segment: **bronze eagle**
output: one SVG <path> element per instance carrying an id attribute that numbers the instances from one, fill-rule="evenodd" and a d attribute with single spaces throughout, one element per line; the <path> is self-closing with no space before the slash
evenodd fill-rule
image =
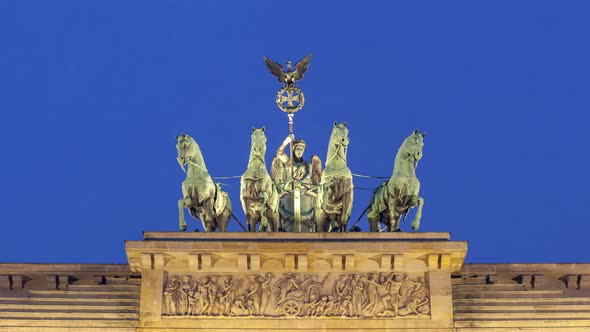
<path id="1" fill-rule="evenodd" d="M 310 54 L 298 62 L 295 66 L 295 70 L 292 70 L 291 61 L 287 61 L 286 68 L 286 72 L 281 65 L 265 57 L 264 58 L 265 63 L 268 68 L 272 74 L 276 76 L 280 82 L 285 84 L 285 86 L 294 86 L 296 81 L 302 79 L 304 74 L 308 67 L 311 59 L 311 54 Z"/>

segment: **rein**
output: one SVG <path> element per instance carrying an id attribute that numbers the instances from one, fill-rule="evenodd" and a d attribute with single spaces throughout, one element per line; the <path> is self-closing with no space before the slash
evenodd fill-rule
<path id="1" fill-rule="evenodd" d="M 346 164 L 346 157 L 341 155 L 340 152 L 341 151 L 347 149 L 341 144 L 336 144 L 336 152 L 326 161 L 326 165 L 336 158 L 336 157 L 340 157 Z"/>
<path id="2" fill-rule="evenodd" d="M 253 155 L 255 156 L 251 159 L 250 160 L 248 164 L 248 166 L 249 168 L 251 164 L 256 160 L 260 161 L 264 167 L 266 165 L 265 161 L 258 155 Z"/>
<path id="3" fill-rule="evenodd" d="M 200 169 L 206 173 L 208 173 L 208 170 L 202 166 L 197 164 L 190 159 L 187 159 L 188 163 L 198 168 L 199 169 Z"/>

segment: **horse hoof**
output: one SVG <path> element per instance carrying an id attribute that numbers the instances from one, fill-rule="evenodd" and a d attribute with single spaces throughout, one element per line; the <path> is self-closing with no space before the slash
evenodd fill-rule
<path id="1" fill-rule="evenodd" d="M 397 228 L 397 229 L 392 232 L 401 232 L 401 228 Z"/>
<path id="2" fill-rule="evenodd" d="M 333 228 L 329 231 L 332 232 L 339 232 L 340 230 L 340 228 L 336 226 L 336 227 Z"/>

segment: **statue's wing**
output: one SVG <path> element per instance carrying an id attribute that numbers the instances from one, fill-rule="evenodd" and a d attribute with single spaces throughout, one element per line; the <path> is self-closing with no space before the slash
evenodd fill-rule
<path id="1" fill-rule="evenodd" d="M 313 185 L 319 185 L 321 181 L 322 173 L 322 163 L 320 159 L 317 155 L 313 155 L 311 161 L 311 181 Z"/>
<path id="2" fill-rule="evenodd" d="M 299 80 L 303 78 L 303 76 L 307 69 L 309 65 L 311 57 L 310 53 L 308 56 L 298 62 L 295 66 L 294 76 L 294 80 Z"/>
<path id="3" fill-rule="evenodd" d="M 264 60 L 266 65 L 270 72 L 278 78 L 279 82 L 284 83 L 285 83 L 285 74 L 281 65 L 265 57 L 264 56 Z"/>
<path id="4" fill-rule="evenodd" d="M 274 157 L 271 166 L 271 177 L 274 182 L 278 184 L 281 183 L 285 181 L 285 166 L 283 162 L 278 157 Z"/>

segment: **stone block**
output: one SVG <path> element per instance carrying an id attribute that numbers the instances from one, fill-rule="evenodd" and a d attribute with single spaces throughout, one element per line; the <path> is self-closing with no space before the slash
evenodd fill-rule
<path id="1" fill-rule="evenodd" d="M 354 271 L 356 267 L 356 262 L 355 255 L 353 254 L 348 254 L 344 256 L 344 269 L 350 271 Z"/>
<path id="2" fill-rule="evenodd" d="M 67 289 L 69 284 L 69 276 L 65 275 L 59 275 L 58 278 L 57 288 L 62 289 Z"/>
<path id="3" fill-rule="evenodd" d="M 589 290 L 590 288 L 590 274 L 584 274 L 580 276 L 579 289 L 584 290 Z"/>
<path id="4" fill-rule="evenodd" d="M 286 270 L 290 271 L 294 271 L 295 269 L 295 261 L 296 255 L 292 254 L 285 254 L 285 262 L 284 267 L 285 265 Z"/>
<path id="5" fill-rule="evenodd" d="M 238 270 L 243 271 L 249 270 L 248 269 L 248 255 L 246 254 L 239 254 L 237 258 L 238 258 L 237 263 L 238 263 L 237 266 Z"/>
<path id="6" fill-rule="evenodd" d="M 382 255 L 381 256 L 381 261 L 380 265 L 381 269 L 386 270 L 390 270 L 393 268 L 392 263 L 392 255 L 388 254 L 384 254 Z"/>
<path id="7" fill-rule="evenodd" d="M 47 287 L 50 289 L 58 289 L 58 276 L 56 275 L 48 275 L 47 277 L 46 275 Z"/>
<path id="8" fill-rule="evenodd" d="M 199 265 L 199 255 L 195 254 L 190 254 L 188 257 L 188 263 L 189 269 L 193 270 L 197 270 L 200 268 Z"/>
<path id="9" fill-rule="evenodd" d="M 211 268 L 212 264 L 212 259 L 210 254 L 199 254 L 201 263 L 200 269 L 204 270 L 209 269 Z"/>
<path id="10" fill-rule="evenodd" d="M 11 285 L 12 289 L 20 289 L 24 288 L 24 279 L 23 275 L 22 275 L 15 274 L 11 275 Z"/>
<path id="11" fill-rule="evenodd" d="M 344 268 L 344 256 L 342 255 L 333 255 L 332 258 L 332 268 L 335 270 L 343 270 Z"/>
<path id="12" fill-rule="evenodd" d="M 153 257 L 153 268 L 156 269 L 161 269 L 163 268 L 165 263 L 164 259 L 164 255 L 160 254 L 154 254 Z"/>
<path id="13" fill-rule="evenodd" d="M 440 268 L 439 261 L 440 255 L 438 254 L 429 254 L 427 258 L 427 264 L 429 269 L 438 269 Z"/>
<path id="14" fill-rule="evenodd" d="M 0 275 L 0 289 L 12 289 L 11 275 Z"/>
<path id="15" fill-rule="evenodd" d="M 251 256 L 250 254 L 250 270 L 256 271 L 260 269 L 260 255 L 256 254 L 252 254 Z"/>
<path id="16" fill-rule="evenodd" d="M 308 266 L 307 268 L 308 262 L 307 255 L 302 254 L 297 256 L 297 270 L 300 271 L 307 271 Z"/>

